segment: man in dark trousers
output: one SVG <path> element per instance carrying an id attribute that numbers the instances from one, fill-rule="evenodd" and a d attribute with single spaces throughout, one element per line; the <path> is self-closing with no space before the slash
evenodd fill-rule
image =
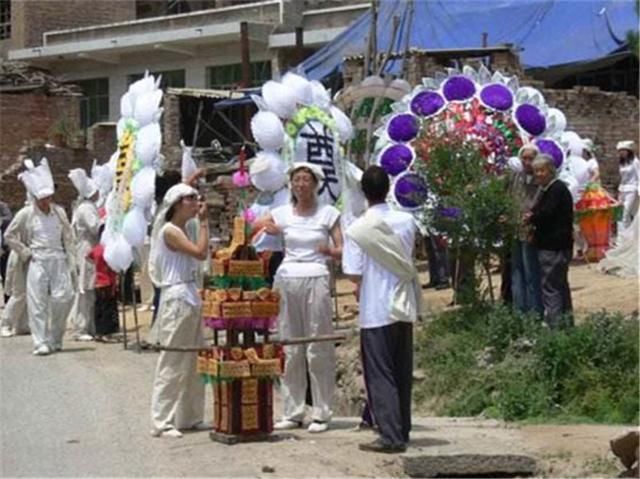
<path id="1" fill-rule="evenodd" d="M 534 228 L 534 244 L 537 249 L 541 275 L 542 302 L 544 307 L 544 321 L 552 328 L 563 327 L 563 319 L 571 327 L 572 321 L 570 315 L 572 308 L 571 294 L 568 282 L 568 270 L 573 252 L 573 202 L 571 194 L 565 184 L 556 177 L 556 170 L 552 158 L 543 154 L 537 156 L 532 165 L 534 178 L 541 188 L 538 200 L 525 218 Z"/>
<path id="2" fill-rule="evenodd" d="M 364 172 L 361 182 L 362 190 L 369 204 L 368 210 L 347 229 L 345 247 L 343 254 L 343 269 L 355 283 L 360 305 L 361 346 L 364 376 L 370 410 L 380 435 L 374 442 L 360 445 L 360 449 L 367 451 L 393 453 L 406 451 L 411 427 L 411 402 L 413 355 L 413 325 L 420 309 L 421 290 L 413 259 L 413 252 L 416 227 L 413 217 L 408 213 L 392 210 L 385 202 L 389 189 L 389 181 L 386 172 L 378 166 L 371 166 Z"/>

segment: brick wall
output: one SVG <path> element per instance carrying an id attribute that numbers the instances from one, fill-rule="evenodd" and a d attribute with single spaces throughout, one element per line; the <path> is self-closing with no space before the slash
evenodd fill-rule
<path id="1" fill-rule="evenodd" d="M 79 129 L 79 98 L 70 96 L 50 96 L 39 93 L 17 94 L 10 94 L 2 93 L 0 97 L 0 172 L 4 172 L 9 166 L 15 162 L 22 147 L 34 144 L 43 144 L 51 138 L 50 129 L 60 119 L 64 119 L 74 128 Z"/>
<path id="2" fill-rule="evenodd" d="M 12 48 L 16 49 L 42 45 L 42 33 L 49 31 L 67 29 L 93 25 L 97 25 L 136 19 L 135 0 L 119 0 L 115 1 L 95 0 L 53 0 L 39 1 L 11 0 L 12 18 Z"/>
<path id="3" fill-rule="evenodd" d="M 640 133 L 638 121 L 639 113 L 639 103 L 636 97 L 621 92 L 605 92 L 596 87 L 574 87 L 573 89 L 565 90 L 544 89 L 543 93 L 549 105 L 558 108 L 565 113 L 568 122 L 567 129 L 575 131 L 581 136 L 591 138 L 596 146 L 602 181 L 603 185 L 613 192 L 619 182 L 618 161 L 615 146 L 618 141 L 625 140 L 634 140 L 638 146 Z"/>
<path id="4" fill-rule="evenodd" d="M 69 215 L 71 203 L 77 196 L 77 192 L 67 176 L 70 169 L 77 168 L 83 168 L 89 171 L 93 157 L 88 149 L 81 148 L 77 149 L 36 146 L 38 147 L 23 148 L 19 154 L 25 158 L 31 158 L 37 164 L 42 157 L 46 157 L 51 168 L 56 188 L 54 200 L 66 209 Z M 22 182 L 17 179 L 18 170 L 10 174 L 4 175 L 0 181 L 0 200 L 5 201 L 13 211 L 20 209 L 25 201 L 26 192 Z"/>
<path id="5" fill-rule="evenodd" d="M 93 158 L 97 159 L 100 164 L 104 163 L 109 160 L 112 154 L 116 151 L 117 146 L 116 123 L 96 123 L 87 131 L 87 147 L 91 152 Z"/>

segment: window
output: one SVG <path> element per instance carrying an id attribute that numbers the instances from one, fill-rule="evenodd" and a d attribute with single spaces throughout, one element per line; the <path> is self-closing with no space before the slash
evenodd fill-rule
<path id="1" fill-rule="evenodd" d="M 166 90 L 166 88 L 184 88 L 186 83 L 185 80 L 185 70 L 173 70 L 169 71 L 149 72 L 155 77 L 162 74 L 162 77 L 160 85 L 161 89 Z M 137 74 L 128 75 L 128 83 L 129 85 L 142 78 L 145 74 L 141 73 Z"/>
<path id="2" fill-rule="evenodd" d="M 11 38 L 11 0 L 0 0 L 0 40 L 5 39 Z"/>
<path id="3" fill-rule="evenodd" d="M 108 78 L 100 78 L 73 82 L 82 89 L 84 95 L 80 103 L 80 120 L 82 129 L 86 129 L 95 123 L 109 120 L 109 83 Z"/>
<path id="4" fill-rule="evenodd" d="M 233 64 L 229 65 L 215 66 L 207 68 L 207 83 L 209 88 L 218 89 L 235 89 L 239 87 L 242 79 L 242 64 Z M 261 86 L 265 82 L 271 78 L 271 61 L 263 61 L 261 62 L 254 62 L 250 64 L 250 82 L 249 87 Z"/>

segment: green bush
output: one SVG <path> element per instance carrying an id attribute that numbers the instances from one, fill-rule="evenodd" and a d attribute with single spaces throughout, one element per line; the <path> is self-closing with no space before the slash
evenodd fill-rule
<path id="1" fill-rule="evenodd" d="M 417 364 L 426 374 L 426 379 L 416 386 L 420 400 L 437 405 L 437 412 L 446 415 L 483 415 L 508 420 L 563 420 L 577 418 L 607 423 L 634 423 L 638 421 L 639 397 L 638 341 L 638 320 L 604 312 L 592 314 L 576 327 L 553 331 L 545 327 L 535 318 L 514 312 L 504 307 L 483 304 L 440 314 L 417 334 Z"/>

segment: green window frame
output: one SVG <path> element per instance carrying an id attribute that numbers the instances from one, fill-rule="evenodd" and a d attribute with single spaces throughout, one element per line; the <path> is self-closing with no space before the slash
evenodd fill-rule
<path id="1" fill-rule="evenodd" d="M 242 64 L 227 64 L 227 65 L 208 66 L 206 70 L 207 87 L 213 89 L 223 89 L 232 90 L 238 88 L 242 80 Z M 268 60 L 250 63 L 250 82 L 249 87 L 256 87 L 271 79 L 271 62 Z"/>
<path id="2" fill-rule="evenodd" d="M 80 80 L 72 82 L 79 86 L 83 92 L 83 96 L 80 101 L 80 122 L 81 128 L 86 129 L 98 122 L 109 121 L 109 78 L 95 78 L 97 79 Z"/>

